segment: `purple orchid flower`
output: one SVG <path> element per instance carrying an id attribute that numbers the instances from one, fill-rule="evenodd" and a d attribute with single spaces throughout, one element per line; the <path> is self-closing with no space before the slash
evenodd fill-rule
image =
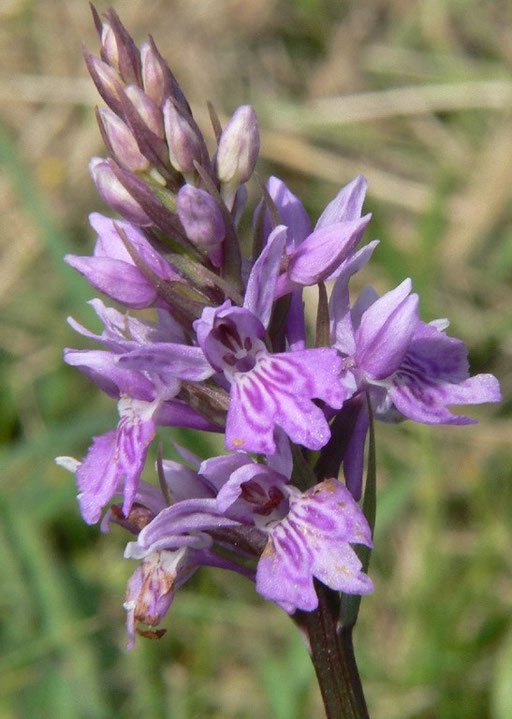
<path id="1" fill-rule="evenodd" d="M 169 372 L 178 377 L 199 381 L 220 372 L 230 388 L 230 400 L 226 423 L 226 448 L 271 454 L 275 452 L 274 428 L 281 427 L 292 441 L 313 449 L 320 449 L 330 438 L 329 428 L 323 412 L 312 400 L 316 398 L 323 400 L 331 407 L 339 409 L 348 395 L 339 378 L 341 363 L 335 350 L 325 347 L 270 354 L 265 344 L 265 329 L 269 323 L 274 297 L 274 290 L 286 238 L 286 228 L 280 225 L 271 234 L 249 277 L 243 307 L 234 307 L 229 300 L 219 307 L 204 309 L 200 318 L 194 323 L 199 347 L 165 343 L 154 343 L 149 347 L 134 351 L 120 358 L 119 366 L 161 372 Z"/>
<path id="2" fill-rule="evenodd" d="M 499 383 L 493 375 L 483 373 L 470 378 L 466 347 L 462 341 L 444 334 L 448 321 L 439 320 L 429 324 L 422 322 L 418 315 L 418 296 L 411 292 L 411 282 L 408 278 L 396 288 L 380 297 L 370 288 L 365 289 L 351 309 L 349 305 L 348 278 L 358 267 L 357 259 L 339 278 L 333 290 L 330 301 L 332 343 L 344 358 L 344 376 L 342 381 L 354 392 L 368 390 L 376 418 L 388 421 L 406 417 L 422 423 L 463 425 L 477 421 L 463 415 L 452 414 L 446 405 L 475 404 L 500 401 Z M 344 469 L 347 485 L 356 499 L 360 497 L 363 449 L 369 420 L 366 405 L 363 401 L 344 458 Z"/>
<path id="3" fill-rule="evenodd" d="M 124 496 L 123 513 L 127 516 L 134 500 L 149 445 L 154 437 L 156 425 L 171 425 L 210 430 L 218 429 L 185 403 L 175 398 L 180 388 L 180 381 L 170 374 L 158 375 L 120 367 L 116 361 L 119 354 L 164 338 L 177 339 L 182 337 L 181 330 L 168 315 L 163 315 L 159 324 L 145 322 L 126 317 L 116 310 L 105 307 L 99 299 L 91 303 L 105 326 L 101 335 L 95 335 L 71 319 L 74 329 L 106 346 L 108 350 L 63 350 L 66 363 L 77 367 L 110 396 L 118 399 L 119 422 L 116 429 L 94 438 L 84 459 L 76 468 L 80 508 L 85 521 L 92 524 L 98 521 L 102 509 L 112 498 L 120 482 L 124 479 Z"/>
<path id="4" fill-rule="evenodd" d="M 257 591 L 290 613 L 298 609 L 310 611 L 319 605 L 312 579 L 316 577 L 335 590 L 362 595 L 372 590 L 371 580 L 363 573 L 360 561 L 350 545 L 361 544 L 372 546 L 370 529 L 361 510 L 346 488 L 337 480 L 329 479 L 304 492 L 289 484 L 288 478 L 269 467 L 255 462 L 242 451 L 229 455 L 212 458 L 201 464 L 198 477 L 199 496 L 183 500 L 159 513 L 138 535 L 137 541 L 128 545 L 126 556 L 139 557 L 184 546 L 194 550 L 210 549 L 220 529 L 229 529 L 233 538 L 231 546 L 224 538 L 223 546 L 240 555 L 240 537 L 246 537 L 260 548 L 255 578 Z"/>
<path id="5" fill-rule="evenodd" d="M 371 580 L 361 572 L 362 564 L 349 544 L 363 544 L 372 547 L 370 528 L 361 510 L 345 487 L 336 479 L 326 480 L 304 492 L 289 483 L 288 478 L 266 466 L 258 464 L 245 457 L 243 463 L 232 472 L 228 480 L 220 489 L 217 496 L 217 506 L 227 516 L 236 518 L 242 523 L 252 523 L 268 538 L 257 567 L 256 578 L 256 590 L 265 597 L 274 601 L 286 611 L 292 613 L 298 609 L 310 611 L 317 607 L 318 600 L 313 583 L 314 576 L 333 589 L 352 594 L 364 594 L 373 590 Z M 200 470 L 207 479 L 217 474 L 219 461 L 223 462 L 224 458 L 214 458 L 203 463 Z"/>

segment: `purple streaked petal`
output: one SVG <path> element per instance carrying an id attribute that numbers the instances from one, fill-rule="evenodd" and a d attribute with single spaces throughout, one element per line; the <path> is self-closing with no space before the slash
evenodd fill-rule
<path id="1" fill-rule="evenodd" d="M 295 397 L 290 394 L 280 393 L 279 398 L 279 413 L 276 419 L 278 426 L 281 426 L 293 442 L 315 450 L 319 449 L 326 444 L 330 436 L 330 430 L 322 410 L 309 400 L 301 397 Z"/>
<path id="2" fill-rule="evenodd" d="M 141 370 L 158 373 L 168 373 L 181 379 L 199 381 L 206 379 L 214 374 L 214 370 L 206 358 L 201 348 L 175 343 L 156 342 L 151 345 L 120 356 L 118 360 L 119 367 Z"/>
<path id="3" fill-rule="evenodd" d="M 265 356 L 251 372 L 234 374 L 226 425 L 226 447 L 230 449 L 240 449 L 272 455 L 275 451 L 273 428 L 275 424 L 283 429 L 291 440 L 312 449 L 320 449 L 330 437 L 329 428 L 323 412 L 310 400 L 320 398 L 337 408 L 341 407 L 347 393 L 339 380 L 341 361 L 335 350 L 328 348 L 319 348 Z"/>
<path id="4" fill-rule="evenodd" d="M 267 393 L 264 385 L 255 378 L 253 373 L 248 373 L 242 382 L 233 382 L 231 389 L 229 406 L 226 422 L 225 443 L 226 449 L 258 452 L 272 455 L 276 449 L 273 437 L 273 426 L 277 412 L 277 406 L 272 396 Z"/>
<path id="5" fill-rule="evenodd" d="M 290 280 L 302 285 L 309 285 L 331 276 L 354 249 L 371 217 L 370 213 L 360 219 L 340 222 L 322 227 L 313 231 L 296 250 L 291 257 L 288 265 L 287 274 Z"/>
<path id="6" fill-rule="evenodd" d="M 415 294 L 408 296 L 411 288 L 411 280 L 405 280 L 401 285 L 384 295 L 373 304 L 363 313 L 360 324 L 356 332 L 356 338 L 357 350 L 355 355 L 358 366 L 364 369 L 373 377 L 377 379 L 388 377 L 399 367 L 405 356 L 419 321 L 418 312 L 418 296 Z"/>
<path id="7" fill-rule="evenodd" d="M 453 404 L 479 404 L 485 402 L 495 402 L 501 399 L 498 380 L 491 374 L 482 374 L 471 377 L 457 384 L 442 381 L 438 382 L 422 375 L 410 373 L 405 374 L 402 367 L 393 378 L 394 384 L 389 393 L 395 407 L 405 416 L 416 421 L 428 424 L 450 424 L 457 425 L 472 424 L 477 421 L 464 415 L 455 415 L 445 406 Z"/>
<path id="8" fill-rule="evenodd" d="M 281 224 L 273 230 L 269 237 L 266 245 L 252 268 L 247 285 L 244 301 L 244 307 L 251 312 L 261 321 L 262 325 L 266 328 L 269 322 L 274 298 L 275 286 L 286 241 L 287 229 Z"/>
<path id="9" fill-rule="evenodd" d="M 321 347 L 284 353 L 278 353 L 271 356 L 273 363 L 269 362 L 269 380 L 274 381 L 280 381 L 279 369 L 286 374 L 287 369 L 295 374 L 294 380 L 297 391 L 302 394 L 321 399 L 334 408 L 339 409 L 347 398 L 345 390 L 340 384 L 339 380 L 342 367 L 342 362 L 334 348 Z M 287 382 L 289 377 L 283 376 L 282 381 Z M 279 367 L 275 366 L 277 361 Z"/>
<path id="10" fill-rule="evenodd" d="M 76 474 L 79 491 L 78 498 L 82 515 L 87 523 L 91 524 L 98 521 L 102 509 L 116 493 L 120 493 L 120 483 L 124 477 L 123 495 L 124 493 L 123 514 L 128 515 L 137 492 L 139 478 L 144 464 L 148 446 L 154 436 L 154 423 L 151 416 L 152 404 L 124 399 L 119 404 L 121 418 L 116 430 L 94 438 L 84 459 L 77 469 Z"/>
<path id="11" fill-rule="evenodd" d="M 312 570 L 312 559 L 308 554 L 302 538 L 293 536 L 289 528 L 286 533 L 282 531 L 270 537 L 258 563 L 256 577 L 256 590 L 260 595 L 277 603 L 291 615 L 299 608 L 305 611 L 313 611 L 318 605 L 318 599 L 314 588 Z"/>
<path id="12" fill-rule="evenodd" d="M 345 221 L 356 220 L 360 217 L 367 187 L 367 182 L 363 175 L 359 175 L 340 190 L 338 194 L 327 206 L 320 217 L 316 225 L 315 229 L 319 229 L 336 223 Z"/>
<path id="13" fill-rule="evenodd" d="M 144 466 L 148 447 L 155 435 L 155 425 L 152 418 L 142 418 L 136 411 L 129 415 L 121 418 L 117 432 L 117 443 L 115 460 L 122 469 L 125 479 L 124 499 L 122 508 L 124 516 L 128 516 L 135 497 L 141 472 Z"/>
<path id="14" fill-rule="evenodd" d="M 77 470 L 76 475 L 79 492 L 78 499 L 82 516 L 88 524 L 94 524 L 99 520 L 102 508 L 107 504 L 114 494 L 122 471 L 115 461 L 116 444 L 116 431 L 110 431 L 105 434 L 94 437 L 86 455 Z"/>
<path id="15" fill-rule="evenodd" d="M 324 416 L 320 409 L 310 401 L 295 394 L 286 394 L 278 387 L 269 388 L 267 381 L 262 380 L 253 372 L 242 381 L 233 383 L 230 398 L 230 403 L 227 416 L 225 442 L 228 449 L 239 449 L 266 454 L 273 454 L 276 448 L 273 429 L 275 425 L 282 427 L 292 440 L 312 448 L 319 448 L 328 440 L 329 429 Z"/>
<path id="16" fill-rule="evenodd" d="M 361 563 L 349 545 L 359 543 L 371 546 L 370 530 L 361 510 L 346 488 L 338 480 L 328 479 L 301 494 L 295 487 L 290 487 L 290 509 L 288 515 L 272 529 L 269 542 L 258 564 L 256 588 L 262 595 L 292 609 L 314 610 L 318 603 L 312 580 L 314 575 L 332 588 L 349 593 L 366 593 L 372 590 L 371 581 L 361 571 Z"/>

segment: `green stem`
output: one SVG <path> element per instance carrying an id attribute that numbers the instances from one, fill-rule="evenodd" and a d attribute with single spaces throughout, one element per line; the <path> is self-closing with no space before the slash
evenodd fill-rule
<path id="1" fill-rule="evenodd" d="M 315 582 L 319 603 L 318 608 L 311 612 L 300 612 L 296 618 L 299 624 L 306 629 L 309 639 L 312 659 L 323 700 L 327 719 L 369 719 L 368 712 L 354 654 L 352 639 L 352 627 L 340 628 L 337 619 L 339 615 L 339 595 L 319 582 Z"/>

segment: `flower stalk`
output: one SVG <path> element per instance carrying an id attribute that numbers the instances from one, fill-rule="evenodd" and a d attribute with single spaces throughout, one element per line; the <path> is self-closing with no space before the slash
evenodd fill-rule
<path id="1" fill-rule="evenodd" d="M 316 589 L 319 600 L 318 608 L 297 618 L 298 623 L 303 623 L 309 639 L 311 656 L 324 705 L 327 719 L 368 719 L 368 712 L 354 654 L 352 637 L 353 627 L 341 627 L 336 618 L 339 613 L 339 595 L 318 582 Z"/>

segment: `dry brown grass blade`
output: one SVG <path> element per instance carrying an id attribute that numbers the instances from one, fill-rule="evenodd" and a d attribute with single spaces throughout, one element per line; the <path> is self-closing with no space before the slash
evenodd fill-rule
<path id="1" fill-rule="evenodd" d="M 447 232 L 446 239 L 442 246 L 443 257 L 446 263 L 463 263 L 477 250 L 489 232 L 499 221 L 510 198 L 510 189 L 512 178 L 512 129 L 510 119 L 507 115 L 488 137 L 480 152 L 474 159 L 467 187 L 457 199 L 455 216 L 451 218 L 450 226 Z"/>
<path id="2" fill-rule="evenodd" d="M 403 179 L 391 173 L 375 167 L 363 160 L 357 161 L 338 155 L 334 155 L 332 151 L 324 150 L 315 146 L 307 140 L 297 135 L 269 130 L 261 130 L 261 156 L 270 161 L 303 173 L 309 176 L 339 184 L 345 183 L 358 174 L 363 174 L 367 178 L 372 195 L 382 201 L 416 212 L 421 212 L 426 206 L 431 193 L 426 186 L 414 181 Z"/>
<path id="3" fill-rule="evenodd" d="M 508 80 L 476 80 L 464 82 L 416 85 L 319 99 L 308 103 L 301 113 L 297 113 L 297 121 L 303 126 L 325 126 L 345 124 L 393 117 L 482 108 L 486 110 L 508 108 L 512 106 L 512 83 Z"/>

